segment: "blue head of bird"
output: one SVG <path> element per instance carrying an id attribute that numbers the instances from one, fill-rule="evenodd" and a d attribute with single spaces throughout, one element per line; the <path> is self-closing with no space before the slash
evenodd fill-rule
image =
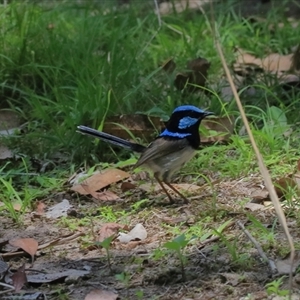
<path id="1" fill-rule="evenodd" d="M 200 143 L 199 128 L 201 121 L 206 117 L 213 114 L 213 113 L 201 109 L 195 106 L 189 105 L 183 105 L 174 109 L 170 118 L 166 125 L 166 129 L 159 136 L 172 139 L 180 139 L 184 138 L 188 139 L 192 147 L 196 149 L 198 148 Z"/>

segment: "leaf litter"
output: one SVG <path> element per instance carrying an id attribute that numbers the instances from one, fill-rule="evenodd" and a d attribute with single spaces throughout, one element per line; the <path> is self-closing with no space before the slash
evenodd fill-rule
<path id="1" fill-rule="evenodd" d="M 169 295 L 176 293 L 181 289 L 180 276 L 174 276 L 178 270 L 178 261 L 163 254 L 164 259 L 156 261 L 152 257 L 164 242 L 168 242 L 171 238 L 165 226 L 177 227 L 184 231 L 210 213 L 219 215 L 219 209 L 229 215 L 231 219 L 223 218 L 209 221 L 205 224 L 210 228 L 221 228 L 226 220 L 231 223 L 222 232 L 230 242 L 237 238 L 242 245 L 246 243 L 239 230 L 232 225 L 232 215 L 238 220 L 246 218 L 248 209 L 265 223 L 267 219 L 271 225 L 274 217 L 274 208 L 259 204 L 268 199 L 268 195 L 259 176 L 252 175 L 251 179 L 243 178 L 233 181 L 219 180 L 214 183 L 214 193 L 218 198 L 216 210 L 212 209 L 211 186 L 207 185 L 200 186 L 193 184 L 181 183 L 175 184 L 176 188 L 181 188 L 194 195 L 198 193 L 202 200 L 192 200 L 188 207 L 170 208 L 152 207 L 135 210 L 128 201 L 136 190 L 135 187 L 144 188 L 136 182 L 130 182 L 130 188 L 125 191 L 120 187 L 128 177 L 126 172 L 126 176 L 110 176 L 100 186 L 112 188 L 115 194 L 131 192 L 122 196 L 124 201 L 119 203 L 113 203 L 113 210 L 118 211 L 122 209 L 133 210 L 127 217 L 126 223 L 134 224 L 128 227 L 120 217 L 115 223 L 106 223 L 98 219 L 94 220 L 71 230 L 67 229 L 64 234 L 55 228 L 57 218 L 47 218 L 47 225 L 50 235 L 38 225 L 43 223 L 46 217 L 42 206 L 40 219 L 32 219 L 30 213 L 27 214 L 27 224 L 33 224 L 37 231 L 32 231 L 31 236 L 35 238 L 39 246 L 33 251 L 27 250 L 30 255 L 36 255 L 32 271 L 26 271 L 28 290 L 32 283 L 46 283 L 54 285 L 58 282 L 65 283 L 73 282 L 74 278 L 79 281 L 77 294 L 81 292 L 88 296 L 89 285 L 83 284 L 82 279 L 91 277 L 95 280 L 100 280 L 101 284 L 97 286 L 101 292 L 103 283 L 107 288 L 113 281 L 116 288 L 118 285 L 113 276 L 107 273 L 104 249 L 89 247 L 86 242 L 103 241 L 107 238 L 113 236 L 113 241 L 110 246 L 110 250 L 112 257 L 113 272 L 120 274 L 124 269 L 131 274 L 131 282 L 137 282 L 137 288 L 141 287 L 143 281 L 148 283 L 144 293 L 150 297 L 153 289 L 159 294 L 165 293 L 164 285 L 170 286 Z M 187 280 L 190 284 L 195 297 L 202 297 L 219 290 L 215 288 L 206 292 L 197 292 L 197 282 L 201 281 L 204 289 L 207 284 L 206 280 L 217 282 L 221 277 L 220 288 L 224 283 L 240 288 L 245 280 L 251 287 L 250 293 L 259 292 L 262 286 L 254 277 L 259 275 L 266 280 L 270 275 L 263 265 L 259 266 L 256 274 L 240 281 L 236 273 L 232 272 L 228 266 L 232 260 L 231 256 L 221 243 L 222 239 L 210 230 L 204 234 L 198 233 L 192 245 L 187 246 L 188 261 L 186 266 L 187 270 Z M 89 208 L 95 211 L 95 204 L 93 200 L 93 193 L 84 194 L 85 199 L 80 206 L 72 199 L 68 202 L 79 211 Z M 10 260 L 17 255 L 22 258 L 22 252 L 15 252 L 8 256 L 3 247 L 1 252 L 4 259 Z M 150 194 L 160 192 L 158 187 L 147 184 L 146 190 Z M 137 271 L 139 266 L 135 264 L 135 259 L 143 261 L 143 271 Z M 240 204 L 246 197 L 259 203 L 248 202 L 242 208 Z M 215 244 L 221 247 L 220 251 L 213 252 L 212 248 Z M 278 265 L 286 265 L 285 259 L 278 259 Z M 99 233 L 95 236 L 93 227 L 100 228 Z M 47 272 L 43 274 L 44 264 L 48 264 Z M 91 183 L 92 189 L 96 188 L 100 185 Z M 61 265 L 61 256 L 65 257 L 63 267 Z M 48 293 L 47 287 L 41 287 L 43 292 Z M 72 216 L 64 215 L 72 223 Z M 118 290 L 123 295 L 125 287 Z M 257 256 L 251 254 L 252 259 L 256 260 Z M 130 262 L 130 258 L 134 257 L 134 262 Z M 140 272 L 143 279 L 138 279 Z M 212 267 L 211 260 L 216 261 Z M 254 249 L 248 253 L 256 253 Z M 228 295 L 224 295 L 223 299 L 227 299 Z M 25 250 L 27 248 L 15 245 Z M 52 257 L 46 257 L 52 252 Z M 243 251 L 239 247 L 237 251 Z M 119 231 L 130 231 L 124 233 Z M 120 174 L 118 170 L 115 174 Z"/>
<path id="2" fill-rule="evenodd" d="M 147 207 L 128 214 L 126 224 L 119 217 L 115 223 L 102 222 L 99 218 L 71 230 L 65 230 L 65 237 L 62 231 L 56 229 L 57 219 L 47 219 L 47 223 L 42 226 L 44 217 L 37 219 L 31 219 L 35 228 L 29 235 L 35 238 L 39 245 L 35 254 L 35 260 L 31 270 L 26 268 L 27 285 L 25 291 L 33 291 L 31 285 L 35 283 L 42 284 L 38 290 L 49 295 L 52 286 L 65 283 L 65 289 L 74 299 L 105 293 L 113 293 L 106 297 L 123 297 L 127 292 L 134 297 L 136 291 L 143 289 L 146 299 L 153 296 L 153 290 L 158 295 L 167 295 L 162 299 L 178 299 L 171 296 L 177 294 L 181 297 L 192 293 L 191 299 L 199 298 L 203 299 L 210 294 L 221 295 L 218 291 L 223 290 L 223 285 L 230 285 L 235 286 L 239 292 L 245 281 L 252 288 L 243 287 L 244 293 L 255 293 L 261 290 L 261 281 L 255 279 L 258 275 L 266 280 L 270 275 L 254 254 L 251 259 L 257 259 L 258 269 L 252 275 L 241 279 L 236 275 L 241 273 L 231 271 L 230 266 L 232 260 L 229 253 L 220 242 L 220 237 L 214 235 L 213 231 L 209 231 L 204 235 L 199 232 L 193 242 L 186 247 L 187 262 L 185 267 L 190 290 L 181 290 L 180 276 L 176 275 L 179 269 L 178 261 L 165 253 L 161 259 L 155 260 L 153 254 L 166 242 L 172 241 L 172 237 L 165 226 L 178 227 L 182 232 L 187 231 L 190 225 L 186 222 L 192 214 L 195 223 L 212 208 L 212 200 L 208 193 L 210 186 L 200 187 L 202 193 L 209 195 L 200 200 L 194 200 L 186 207 L 169 208 L 157 206 Z M 245 218 L 246 212 L 239 204 L 241 200 L 257 191 L 263 190 L 260 178 L 253 175 L 250 182 L 244 178 L 234 181 L 221 181 L 214 186 L 215 192 L 218 196 L 218 206 L 228 213 L 237 212 L 242 213 L 235 215 L 237 219 Z M 120 231 L 128 231 L 127 235 L 121 234 L 121 240 L 115 239 L 111 244 L 110 249 L 114 274 L 120 274 L 124 272 L 130 274 L 129 291 L 126 286 L 118 284 L 114 276 L 109 274 L 106 263 L 106 257 L 104 249 L 88 248 L 86 242 L 93 242 L 92 227 L 100 229 L 96 237 L 99 242 L 112 235 L 116 237 Z M 243 244 L 247 243 L 239 230 L 235 228 L 232 216 L 205 222 L 209 228 L 219 228 L 227 220 L 231 225 L 220 231 L 229 239 L 238 238 L 239 242 Z M 95 210 L 95 203 L 87 198 L 80 206 L 80 210 L 90 209 Z M 262 220 L 272 219 L 274 215 L 273 209 L 267 209 L 263 214 Z M 130 204 L 120 203 L 115 203 L 112 210 L 116 212 L 124 207 L 131 208 Z M 11 265 L 22 264 L 25 258 L 21 256 L 21 261 L 14 262 L 7 256 L 3 256 L 7 258 Z M 85 277 L 96 283 L 93 287 L 101 292 L 92 292 L 89 282 Z M 213 251 L 212 247 L 218 245 L 221 251 Z M 218 287 L 212 288 L 211 282 L 218 282 Z M 227 293 L 217 299 L 229 299 Z M 71 288 L 70 282 L 74 282 L 77 291 Z M 198 190 L 200 186 L 190 185 L 192 189 L 197 188 L 194 192 Z M 77 201 L 71 200 L 72 205 L 78 207 Z M 118 293 L 112 291 L 111 287 L 118 288 Z M 204 290 L 199 292 L 199 281 Z M 74 218 L 67 216 L 70 223 Z M 24 234 L 24 229 L 20 228 L 19 232 Z M 24 217 L 30 219 L 30 213 Z M 238 299 L 236 295 L 230 299 Z M 129 238 L 123 241 L 123 237 Z"/>

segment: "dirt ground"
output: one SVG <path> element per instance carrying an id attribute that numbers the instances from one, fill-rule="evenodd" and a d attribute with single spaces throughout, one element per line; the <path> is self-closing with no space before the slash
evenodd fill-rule
<path id="1" fill-rule="evenodd" d="M 241 201 L 257 192 L 257 185 L 254 192 L 252 179 L 243 178 L 234 182 L 222 182 L 215 184 L 213 192 L 207 185 L 193 196 L 190 204 L 162 205 L 163 199 L 148 207 L 138 209 L 135 213 L 130 213 L 133 196 L 112 205 L 113 211 L 128 210 L 127 224 L 130 229 L 137 223 L 142 223 L 147 232 L 147 238 L 142 241 L 132 241 L 126 244 L 114 240 L 111 245 L 112 271 L 109 270 L 105 250 L 91 246 L 92 242 L 96 239 L 103 222 L 95 217 L 101 213 L 101 207 L 86 222 L 71 229 L 71 224 L 85 217 L 84 212 L 95 210 L 95 203 L 87 198 L 79 201 L 71 197 L 69 193 L 50 196 L 45 203 L 50 206 L 63 198 L 68 198 L 73 206 L 65 220 L 57 219 L 51 220 L 43 216 L 35 216 L 32 212 L 25 215 L 24 224 L 19 228 L 9 219 L 1 218 L 2 229 L 0 243 L 4 260 L 9 264 L 12 273 L 25 262 L 28 284 L 22 289 L 24 293 L 21 299 L 157 299 L 285 299 L 267 295 L 265 285 L 284 274 L 273 275 L 268 263 L 264 261 L 254 246 L 238 225 L 238 221 L 247 225 L 247 214 L 249 210 L 241 207 Z M 186 277 L 183 281 L 179 259 L 175 254 L 162 251 L 161 257 L 154 254 L 165 242 L 170 240 L 169 228 L 177 228 L 181 234 L 203 218 L 208 220 L 206 227 L 216 228 L 225 223 L 224 234 L 229 244 L 216 235 L 210 235 L 205 238 L 196 237 L 186 248 L 184 254 L 186 258 L 185 267 Z M 277 261 L 283 258 L 278 249 L 285 248 L 286 240 L 278 223 L 273 209 L 261 206 L 259 210 L 250 212 L 268 228 L 274 226 L 275 236 L 275 246 L 268 246 L 268 240 L 259 243 L 263 248 L 267 247 L 267 258 Z M 38 241 L 39 247 L 32 265 L 30 255 L 4 242 L 16 238 L 33 238 Z M 291 218 L 287 220 L 293 237 L 297 238 L 299 234 L 295 220 Z M 110 295 L 85 298 L 92 290 L 110 291 Z M 298 296 L 300 279 L 296 274 L 294 280 L 294 293 Z M 116 274 L 128 273 L 128 280 L 117 280 Z M 16 299 L 11 296 L 3 295 L 1 299 Z M 162 197 L 152 192 L 151 199 Z M 287 278 L 280 289 L 287 288 Z M 259 184 L 259 177 L 255 177 L 255 182 Z M 216 196 L 216 206 L 212 205 Z M 119 184 L 113 188 L 118 189 Z M 117 223 L 122 222 L 122 217 Z"/>

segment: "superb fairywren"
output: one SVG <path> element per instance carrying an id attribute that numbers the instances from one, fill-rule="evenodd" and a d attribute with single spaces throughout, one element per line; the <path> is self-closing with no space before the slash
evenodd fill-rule
<path id="1" fill-rule="evenodd" d="M 173 112 L 168 122 L 164 131 L 147 147 L 107 134 L 85 126 L 77 126 L 78 132 L 92 136 L 113 144 L 120 146 L 133 151 L 141 153 L 140 157 L 134 167 L 144 165 L 154 172 L 154 176 L 168 197 L 171 203 L 174 203 L 173 199 L 164 186 L 163 183 L 167 185 L 183 199 L 188 204 L 187 198 L 183 195 L 169 183 L 174 172 L 178 171 L 181 167 L 195 155 L 195 151 L 199 148 L 200 143 L 199 128 L 201 121 L 206 117 L 214 113 L 208 112 L 191 105 L 184 105 L 176 108 Z"/>

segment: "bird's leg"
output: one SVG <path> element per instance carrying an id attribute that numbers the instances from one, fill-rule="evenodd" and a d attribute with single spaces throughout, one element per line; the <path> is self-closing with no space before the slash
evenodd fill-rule
<path id="1" fill-rule="evenodd" d="M 168 192 L 164 186 L 162 182 L 158 177 L 154 175 L 155 178 L 162 188 L 165 193 L 169 199 L 170 203 L 174 203 L 174 200 Z"/>
<path id="2" fill-rule="evenodd" d="M 169 183 L 165 182 L 164 183 L 168 186 L 183 199 L 185 204 L 189 203 L 188 199 L 174 187 Z"/>

